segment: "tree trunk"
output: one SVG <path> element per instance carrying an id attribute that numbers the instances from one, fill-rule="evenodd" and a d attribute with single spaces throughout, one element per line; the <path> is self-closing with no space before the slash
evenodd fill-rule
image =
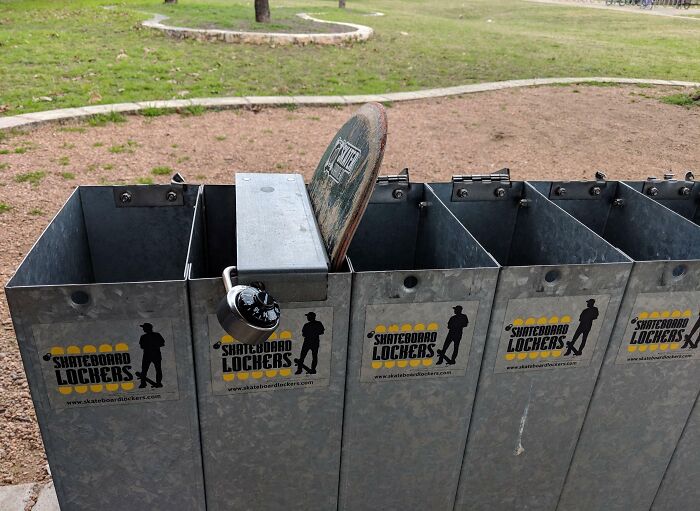
<path id="1" fill-rule="evenodd" d="M 339 8 L 345 8 L 346 2 L 345 0 L 339 0 Z"/>
<path id="2" fill-rule="evenodd" d="M 270 23 L 270 17 L 269 0 L 255 0 L 255 12 L 256 22 L 263 23 Z"/>
<path id="3" fill-rule="evenodd" d="M 167 4 L 176 4 L 177 2 L 177 0 L 164 0 L 164 3 Z"/>

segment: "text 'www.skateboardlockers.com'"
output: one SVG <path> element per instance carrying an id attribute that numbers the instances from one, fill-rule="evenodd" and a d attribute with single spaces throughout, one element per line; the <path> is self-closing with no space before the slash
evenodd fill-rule
<path id="1" fill-rule="evenodd" d="M 70 406 L 73 405 L 100 404 L 104 404 L 139 401 L 150 400 L 156 400 L 161 399 L 161 395 L 156 394 L 154 395 L 141 395 L 112 398 L 102 398 L 66 401 L 66 404 Z"/>
<path id="2" fill-rule="evenodd" d="M 423 377 L 438 376 L 448 376 L 452 374 L 452 371 L 447 370 L 445 371 L 424 371 L 410 372 L 390 374 L 375 375 L 375 379 L 384 379 L 407 378 Z"/>

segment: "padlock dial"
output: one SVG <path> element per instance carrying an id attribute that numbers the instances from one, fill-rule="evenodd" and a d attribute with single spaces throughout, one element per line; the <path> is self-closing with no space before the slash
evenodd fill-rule
<path id="1" fill-rule="evenodd" d="M 236 306 L 241 316 L 252 325 L 261 328 L 270 328 L 275 326 L 279 320 L 280 314 L 280 308 L 270 294 L 263 290 L 252 287 L 245 287 L 236 298 Z"/>

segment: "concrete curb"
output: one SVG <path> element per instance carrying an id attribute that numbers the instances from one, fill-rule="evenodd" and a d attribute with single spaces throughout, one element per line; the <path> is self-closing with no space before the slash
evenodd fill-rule
<path id="1" fill-rule="evenodd" d="M 36 511 L 60 511 L 54 486 L 52 481 L 45 483 L 30 483 L 6 486 L 0 486 L 0 510 L 5 511 L 23 511 L 27 510 Z"/>
<path id="2" fill-rule="evenodd" d="M 436 98 L 513 88 L 558 84 L 597 83 L 636 84 L 689 87 L 700 87 L 700 82 L 648 79 L 602 77 L 542 78 L 491 82 L 417 91 L 380 94 L 340 96 L 258 96 L 185 99 L 113 104 L 61 109 L 10 116 L 0 118 L 0 130 L 33 127 L 49 122 L 60 122 L 88 118 L 96 115 L 117 112 L 133 114 L 148 108 L 157 108 L 177 110 L 191 106 L 199 106 L 211 109 L 223 109 L 258 106 L 318 106 L 362 104 L 368 102 L 394 102 Z"/>
<path id="3" fill-rule="evenodd" d="M 296 14 L 301 18 L 319 23 L 345 26 L 355 29 L 350 32 L 313 34 L 307 33 L 294 34 L 278 33 L 253 32 L 213 29 L 200 29 L 167 25 L 163 23 L 169 17 L 159 14 L 153 14 L 153 18 L 143 22 L 141 26 L 161 31 L 172 37 L 181 39 L 185 38 L 203 41 L 213 41 L 231 43 L 288 45 L 304 45 L 308 44 L 331 45 L 337 45 L 349 42 L 358 42 L 365 41 L 373 35 L 373 28 L 362 25 L 344 22 L 324 21 L 304 13 Z"/>

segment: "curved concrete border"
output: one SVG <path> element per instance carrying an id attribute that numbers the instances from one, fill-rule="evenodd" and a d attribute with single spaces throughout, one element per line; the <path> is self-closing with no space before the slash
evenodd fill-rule
<path id="1" fill-rule="evenodd" d="M 334 22 L 321 20 L 304 13 L 296 14 L 303 19 L 325 24 L 335 24 L 355 29 L 349 32 L 312 34 L 308 33 L 295 34 L 291 33 L 280 33 L 250 32 L 215 29 L 201 29 L 173 26 L 162 24 L 169 17 L 159 14 L 154 14 L 152 18 L 141 23 L 145 27 L 155 29 L 163 32 L 170 36 L 181 39 L 185 38 L 203 41 L 214 41 L 232 43 L 291 45 L 317 44 L 322 45 L 336 45 L 348 42 L 358 42 L 367 40 L 373 35 L 373 28 L 362 25 L 343 22 Z"/>
<path id="2" fill-rule="evenodd" d="M 256 106 L 281 106 L 290 105 L 305 106 L 350 105 L 371 102 L 393 102 L 445 97 L 481 92 L 513 88 L 558 84 L 597 83 L 637 84 L 688 87 L 700 87 L 700 82 L 648 79 L 599 77 L 541 78 L 482 83 L 409 92 L 402 92 L 382 94 L 337 96 L 257 96 L 210 98 L 199 98 L 175 100 L 149 101 L 70 108 L 31 113 L 14 116 L 0 117 L 0 130 L 5 129 L 36 126 L 48 122 L 58 122 L 86 118 L 96 115 L 114 112 L 135 113 L 147 108 L 157 108 L 177 110 L 191 106 L 200 106 L 211 109 L 223 109 Z"/>

